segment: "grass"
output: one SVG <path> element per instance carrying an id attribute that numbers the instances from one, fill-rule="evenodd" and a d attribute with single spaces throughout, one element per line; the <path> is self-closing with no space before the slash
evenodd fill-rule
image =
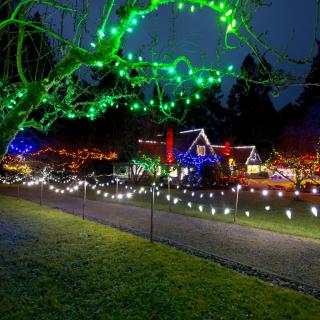
<path id="1" fill-rule="evenodd" d="M 51 209 L 41 207 L 33 203 L 0 195 L 0 280 L 0 309 L 1 319 L 168 319 L 317 319 L 320 312 L 320 301 L 300 293 L 279 288 L 251 277 L 244 276 L 215 264 L 186 254 L 160 244 L 151 244 L 147 241 L 111 228 Z"/>

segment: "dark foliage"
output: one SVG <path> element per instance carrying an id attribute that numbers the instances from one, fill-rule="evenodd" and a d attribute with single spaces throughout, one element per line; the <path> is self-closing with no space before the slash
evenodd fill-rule
<path id="1" fill-rule="evenodd" d="M 236 144 L 254 144 L 258 146 L 267 146 L 271 147 L 276 143 L 280 131 L 278 114 L 273 105 L 270 96 L 272 88 L 258 84 L 250 83 L 242 79 L 238 79 L 236 83 L 232 88 L 228 100 L 229 114 L 228 125 L 231 141 Z M 241 69 L 241 73 L 248 79 L 259 81 L 266 80 L 267 72 L 261 64 L 257 64 L 252 56 L 248 55 L 244 60 Z M 271 66 L 264 60 L 264 66 L 265 64 L 270 72 Z"/>

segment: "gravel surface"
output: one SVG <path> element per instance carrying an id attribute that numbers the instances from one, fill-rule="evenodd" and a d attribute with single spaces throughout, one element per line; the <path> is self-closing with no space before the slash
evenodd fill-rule
<path id="1" fill-rule="evenodd" d="M 190 253 L 214 260 L 230 268 L 253 275 L 286 287 L 293 287 L 293 285 L 285 285 L 285 278 L 291 279 L 291 283 L 296 283 L 294 289 L 310 292 L 310 287 L 318 289 L 317 293 L 312 295 L 318 296 L 320 291 L 320 241 L 308 240 L 243 226 L 224 223 L 164 212 L 155 212 L 154 224 L 155 228 L 155 237 L 162 242 L 170 244 Z M 144 236 L 148 233 L 150 221 L 150 210 L 146 209 L 98 201 L 87 200 L 85 214 L 88 219 L 95 220 L 103 223 Z M 82 199 L 65 195 L 57 195 L 47 190 L 44 194 L 44 205 L 81 215 Z M 21 194 L 22 198 L 33 201 L 39 202 L 39 193 L 30 189 L 22 189 Z M 0 188 L 0 192 L 3 194 L 16 196 L 16 190 L 12 188 Z M 304 283 L 308 290 L 304 290 L 299 283 Z M 278 275 L 278 280 L 273 280 L 273 274 Z M 271 275 L 270 279 L 264 275 L 267 274 Z M 252 271 L 246 272 L 246 268 Z"/>

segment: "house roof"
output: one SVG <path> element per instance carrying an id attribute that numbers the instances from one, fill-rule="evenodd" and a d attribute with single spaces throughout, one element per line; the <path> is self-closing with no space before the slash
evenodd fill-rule
<path id="1" fill-rule="evenodd" d="M 207 136 L 205 133 L 204 129 L 193 129 L 195 130 L 182 131 L 181 130 L 175 139 L 174 147 L 175 145 L 175 150 L 186 153 L 186 155 L 191 152 L 194 147 L 198 144 L 207 146 L 212 156 L 216 155 Z"/>
<path id="2" fill-rule="evenodd" d="M 197 129 L 195 130 L 181 131 L 175 136 L 174 141 L 174 149 L 181 151 L 185 151 L 189 149 L 189 148 L 195 140 L 199 135 L 202 129 Z"/>
<path id="3" fill-rule="evenodd" d="M 222 157 L 226 157 L 234 159 L 234 160 L 236 164 L 255 165 L 261 164 L 261 159 L 257 151 L 255 146 L 240 146 L 230 147 L 229 154 L 226 154 L 226 147 L 223 145 L 212 145 L 212 146 L 216 153 Z"/>
<path id="4" fill-rule="evenodd" d="M 192 129 L 194 130 L 180 131 L 174 138 L 174 150 L 178 152 L 183 152 L 187 155 L 192 152 L 197 145 L 205 145 L 211 154 L 213 156 L 217 155 L 221 158 L 233 158 L 237 164 L 253 165 L 262 163 L 254 145 L 250 146 L 240 146 L 230 147 L 229 150 L 230 154 L 226 154 L 226 149 L 225 145 L 212 145 L 205 133 L 204 129 Z M 138 140 L 140 147 L 140 151 L 154 155 L 160 155 L 162 161 L 166 161 L 166 148 L 165 135 L 157 135 L 153 140 Z"/>
<path id="5" fill-rule="evenodd" d="M 161 138 L 157 137 L 155 139 L 151 140 L 145 140 L 139 139 L 138 141 L 139 145 L 139 149 L 142 153 L 154 156 L 159 156 L 161 157 L 161 161 L 165 161 L 166 157 L 166 142 L 161 141 Z"/>

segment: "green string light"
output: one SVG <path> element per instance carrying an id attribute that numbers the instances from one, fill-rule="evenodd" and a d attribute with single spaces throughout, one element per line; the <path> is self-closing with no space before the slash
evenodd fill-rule
<path id="1" fill-rule="evenodd" d="M 194 67 L 187 56 L 180 56 L 168 63 L 165 57 L 161 60 L 149 62 L 143 59 L 139 53 L 127 53 L 123 56 L 119 54 L 119 49 L 124 47 L 124 40 L 126 33 L 131 33 L 135 30 L 135 26 L 143 25 L 144 16 L 157 10 L 160 5 L 174 3 L 177 10 L 189 9 L 192 14 L 202 7 L 208 8 L 218 14 L 218 19 L 223 22 L 222 27 L 225 32 L 225 42 L 228 49 L 229 32 L 245 43 L 251 45 L 244 34 L 239 31 L 247 28 L 244 14 L 245 8 L 241 7 L 242 1 L 203 1 L 183 0 L 179 1 L 167 0 L 153 0 L 143 8 L 125 5 L 117 26 L 108 25 L 107 17 L 97 32 L 98 41 L 89 43 L 92 48 L 97 48 L 97 50 L 87 50 L 72 44 L 73 48 L 70 61 L 76 61 L 80 65 L 76 69 L 84 65 L 89 67 L 110 68 L 112 72 L 122 78 L 121 83 L 129 82 L 134 87 L 142 87 L 146 84 L 157 83 L 164 87 L 172 89 L 173 101 L 169 98 L 162 99 L 165 93 L 160 90 L 157 100 L 150 100 L 145 105 L 137 96 L 128 98 L 127 105 L 133 110 L 146 111 L 150 109 L 160 108 L 169 118 L 174 112 L 173 107 L 189 105 L 200 99 L 202 90 L 209 88 L 215 83 L 220 83 L 225 76 L 239 77 L 243 75 L 235 73 L 233 65 L 222 67 L 217 70 L 212 66 Z M 98 116 L 110 106 L 118 105 L 112 95 L 108 99 L 104 97 L 92 103 L 92 107 L 88 108 L 88 104 L 83 104 L 81 108 L 74 108 L 71 102 L 69 112 L 64 111 L 66 105 L 58 111 L 69 118 L 86 116 L 91 119 Z M 16 108 L 18 99 L 24 98 L 24 93 L 19 90 L 13 95 L 14 99 L 6 102 L 4 108 L 11 109 Z M 67 79 L 74 71 L 68 69 L 68 64 L 66 61 L 64 68 L 60 68 L 59 79 Z M 39 98 L 36 103 L 42 102 L 53 106 L 54 100 L 49 93 L 45 93 L 49 101 Z M 44 87 L 51 87 L 44 81 Z M 131 93 L 123 96 L 135 95 Z M 106 33 L 110 34 L 107 38 Z M 196 92 L 192 91 L 197 88 Z M 184 64 L 181 68 L 180 64 Z"/>
<path id="2" fill-rule="evenodd" d="M 101 39 L 105 37 L 105 35 L 104 31 L 100 30 L 98 32 L 98 37 Z"/>

